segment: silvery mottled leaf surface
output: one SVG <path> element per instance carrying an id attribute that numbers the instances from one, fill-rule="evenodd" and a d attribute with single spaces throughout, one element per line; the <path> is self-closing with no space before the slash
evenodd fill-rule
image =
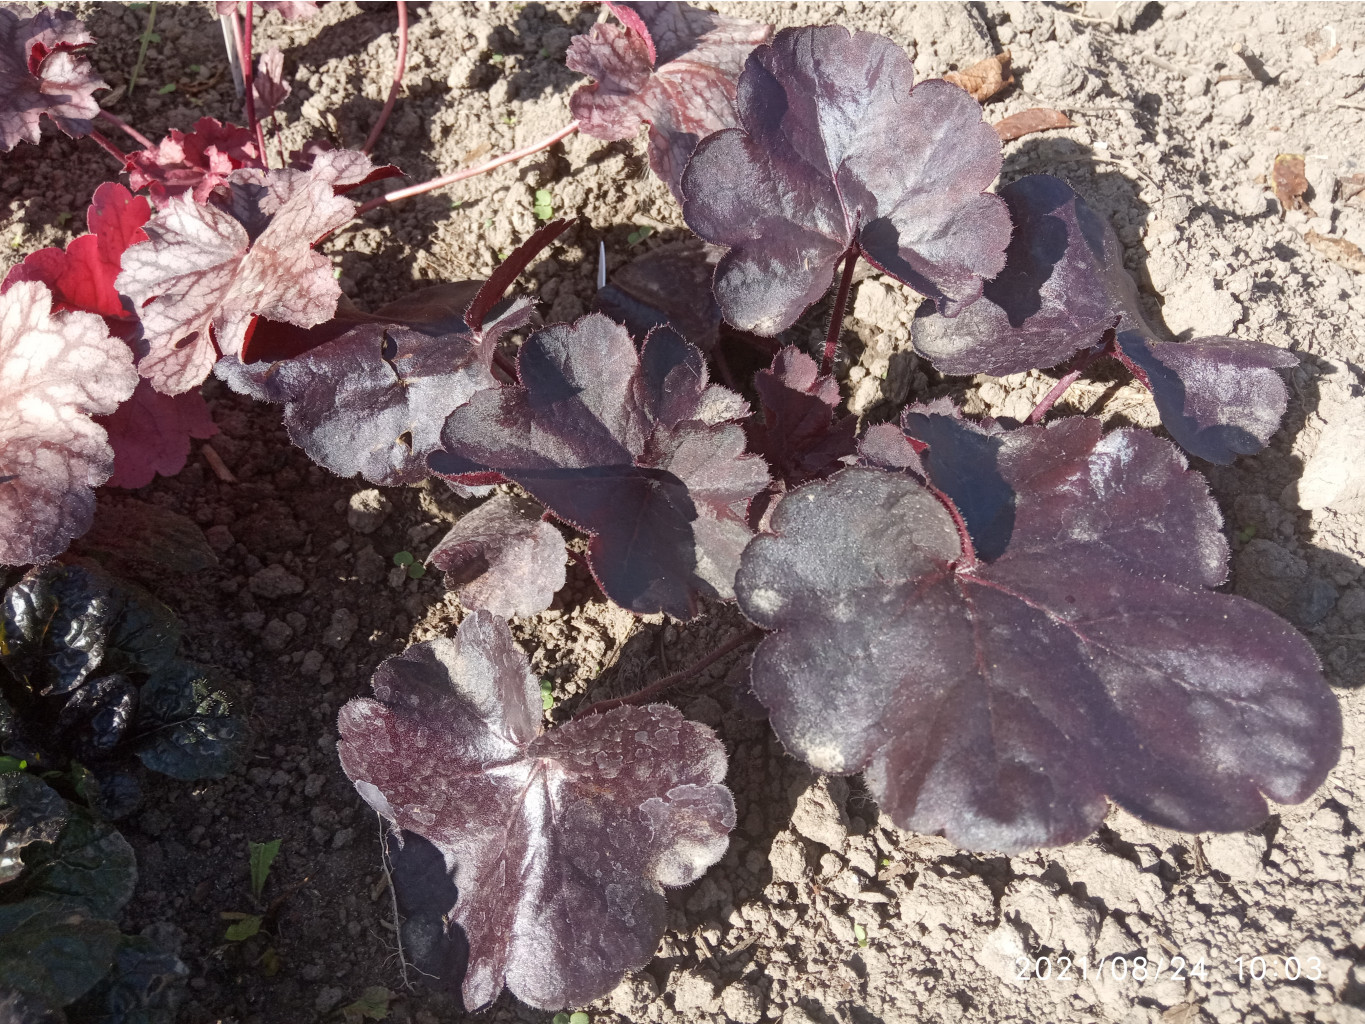
<path id="1" fill-rule="evenodd" d="M 574 92 L 569 104 L 584 133 L 609 141 L 633 137 L 643 122 L 650 125 L 648 151 L 652 169 L 681 200 L 679 182 L 685 166 L 699 140 L 721 129 L 735 127 L 735 85 L 749 51 L 772 36 L 771 26 L 716 14 L 684 3 L 609 4 L 625 26 L 604 22 L 572 40 L 566 58 L 567 67 L 596 80 Z"/>
<path id="2" fill-rule="evenodd" d="M 334 193 L 337 186 L 363 175 L 369 159 L 342 151 L 321 154 L 312 170 L 237 170 L 228 178 L 227 194 L 200 205 L 187 195 L 169 199 L 145 228 L 149 240 L 126 250 L 117 287 L 133 299 L 142 319 L 148 351 L 137 368 L 159 391 L 177 395 L 202 382 L 220 356 L 239 354 L 252 319 L 258 316 L 309 328 L 331 319 L 341 294 L 329 259 L 311 248 L 319 238 L 350 220 L 356 205 Z"/>
<path id="3" fill-rule="evenodd" d="M 95 501 L 93 488 L 106 481 L 114 470 L 114 456 L 105 431 L 90 417 L 111 413 L 132 394 L 138 380 L 131 352 L 123 341 L 111 336 L 102 318 L 90 312 L 52 312 L 52 294 L 42 282 L 21 280 L 10 284 L 0 296 L 0 523 L 0 564 L 21 565 L 52 560 L 91 526 Z"/>
<path id="4" fill-rule="evenodd" d="M 95 41 L 82 22 L 70 13 L 46 9 L 25 19 L 15 10 L 0 7 L 0 151 L 9 151 L 19 142 L 40 143 L 40 118 L 46 116 L 66 135 L 76 138 L 88 135 L 100 108 L 93 91 L 108 88 L 95 72 L 81 50 Z"/>
<path id="5" fill-rule="evenodd" d="M 961 847 L 1012 852 L 1078 840 L 1099 825 L 1109 799 L 1153 823 L 1190 831 L 1240 831 L 1265 820 L 1267 799 L 1296 803 L 1313 792 L 1339 757 L 1342 718 L 1309 644 L 1288 623 L 1250 601 L 1213 590 L 1226 576 L 1227 545 L 1206 486 L 1168 442 L 1129 428 L 1103 435 L 1098 421 L 1084 417 L 989 435 L 953 417 L 911 412 L 905 428 L 921 446 L 925 474 L 853 468 L 790 493 L 746 553 L 735 585 L 741 607 L 755 623 L 775 631 L 754 654 L 752 684 L 788 749 L 823 771 L 865 771 L 870 790 L 899 826 L 918 832 L 941 832 Z"/>
<path id="6" fill-rule="evenodd" d="M 663 888 L 692 882 L 724 853 L 735 821 L 733 799 L 723 784 L 727 758 L 712 731 L 665 705 L 625 706 L 542 732 L 539 685 L 504 621 L 482 611 L 465 617 L 456 637 L 427 641 L 381 663 L 373 679 L 375 697 L 352 700 L 339 715 L 341 765 L 370 805 L 389 821 L 432 842 L 453 866 L 458 896 L 448 918 L 469 940 L 469 960 L 461 991 L 470 1011 L 490 1004 L 505 987 L 530 1006 L 547 1009 L 581 1005 L 610 991 L 628 970 L 638 969 L 652 957 L 667 921 Z"/>
<path id="7" fill-rule="evenodd" d="M 537 614 L 550 606 L 555 593 L 565 585 L 567 556 L 563 538 L 558 529 L 542 519 L 543 509 L 534 503 L 501 493 L 462 517 L 428 555 L 427 561 L 443 571 L 447 589 L 458 592 L 461 604 L 468 610 L 484 610 L 507 619 Z"/>
<path id="8" fill-rule="evenodd" d="M 980 296 L 983 282 L 1001 271 L 1010 234 L 1008 211 L 998 198 L 985 193 L 1001 167 L 1000 141 L 969 94 L 939 79 L 913 85 L 914 68 L 901 47 L 887 37 L 830 26 L 786 29 L 749 56 L 737 90 L 738 127 L 713 134 L 699 144 L 681 180 L 686 224 L 705 240 L 730 248 L 717 267 L 714 289 L 723 314 L 730 324 L 763 335 L 777 335 L 829 290 L 837 262 L 849 252 L 861 254 L 880 269 L 935 300 L 952 315 Z"/>
<path id="9" fill-rule="evenodd" d="M 1152 392 L 1163 424 L 1173 438 L 1190 453 L 1221 465 L 1261 450 L 1279 425 L 1288 395 L 1278 370 L 1297 364 L 1297 356 L 1272 345 L 1230 337 L 1202 337 L 1178 344 L 1161 340 L 1142 314 L 1136 286 L 1123 264 L 1123 249 L 1111 226 L 1064 182 L 1050 175 L 1031 175 L 1001 188 L 1015 224 L 1005 270 L 985 287 L 982 300 L 952 320 L 923 311 L 913 323 L 914 347 L 941 371 L 954 374 L 1009 374 L 1056 365 L 1080 350 L 1105 344 L 1107 331 L 1114 331 L 1112 350 Z"/>

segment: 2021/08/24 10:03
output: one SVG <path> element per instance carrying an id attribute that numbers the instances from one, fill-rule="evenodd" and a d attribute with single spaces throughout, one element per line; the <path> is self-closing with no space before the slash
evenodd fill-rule
<path id="1" fill-rule="evenodd" d="M 1204 959 L 1200 958 L 1191 963 L 1181 956 L 1151 961 L 1142 956 L 1133 957 L 1116 956 L 1100 959 L 1094 968 L 1097 980 L 1102 977 L 1107 962 L 1111 978 L 1116 981 L 1132 980 L 1140 984 L 1157 980 L 1168 970 L 1168 978 L 1179 980 L 1188 976 L 1206 980 L 1207 970 Z M 1322 977 L 1321 960 L 1314 956 L 1302 961 L 1297 957 L 1273 956 L 1257 956 L 1250 958 L 1237 957 L 1235 961 L 1239 982 L 1318 980 Z M 1055 959 L 1049 956 L 1035 957 L 1019 956 L 1014 959 L 1017 970 L 1015 978 L 1020 981 L 1063 981 L 1073 977 L 1088 981 L 1090 972 L 1087 958 L 1060 956 Z"/>

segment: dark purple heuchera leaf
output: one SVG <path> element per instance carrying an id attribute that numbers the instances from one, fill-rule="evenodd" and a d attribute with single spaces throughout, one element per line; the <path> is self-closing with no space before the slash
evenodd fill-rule
<path id="1" fill-rule="evenodd" d="M 506 985 L 520 1000 L 544 1010 L 583 1004 L 610 991 L 627 971 L 640 968 L 651 958 L 667 923 L 663 887 L 689 884 L 723 855 L 735 820 L 732 796 L 722 783 L 726 770 L 725 750 L 709 728 L 686 720 L 669 706 L 621 707 L 543 732 L 539 685 L 504 621 L 480 611 L 464 618 L 456 637 L 423 642 L 381 663 L 373 679 L 375 698 L 351 700 L 339 714 L 341 764 L 365 800 L 383 817 L 435 844 L 453 865 L 458 897 L 449 915 L 452 928 L 463 929 L 470 947 L 462 998 L 470 1011 L 489 1005 Z"/>
<path id="2" fill-rule="evenodd" d="M 833 415 L 841 399 L 837 381 L 830 375 L 820 376 L 814 359 L 794 347 L 785 347 L 775 356 L 772 366 L 755 374 L 754 383 L 760 399 L 760 410 L 745 423 L 751 450 L 765 458 L 777 478 L 789 486 L 826 476 L 843 467 L 843 458 L 855 452 L 856 417 L 851 415 L 836 420 Z"/>
<path id="3" fill-rule="evenodd" d="M 124 167 L 135 192 L 147 187 L 153 201 L 161 208 L 172 197 L 191 191 L 196 202 L 205 203 L 213 189 L 222 185 L 233 171 L 244 168 L 260 168 L 262 164 L 252 133 L 248 129 L 222 123 L 211 117 L 201 117 L 188 134 L 174 129 L 154 148 L 131 152 Z"/>
<path id="4" fill-rule="evenodd" d="M 112 412 L 133 393 L 138 378 L 126 343 L 111 336 L 99 315 L 81 312 L 52 313 L 52 297 L 46 285 L 37 281 L 15 281 L 0 296 L 0 363 L 5 369 L 0 406 L 0 564 L 20 565 L 51 560 L 91 526 L 95 503 L 93 489 L 112 474 L 114 455 L 105 432 L 89 417 Z"/>
<path id="5" fill-rule="evenodd" d="M 698 239 L 693 238 L 660 246 L 619 268 L 607 286 L 599 290 L 595 298 L 595 308 L 628 329 L 634 336 L 642 336 L 654 327 L 669 324 L 689 341 L 705 352 L 714 351 L 722 321 L 711 287 L 717 253 Z"/>
<path id="6" fill-rule="evenodd" d="M 139 363 L 139 372 L 164 394 L 180 394 L 201 382 L 221 355 L 237 355 L 253 317 L 261 316 L 307 328 L 331 320 L 341 294 L 328 258 L 311 250 L 315 241 L 351 219 L 356 204 L 335 194 L 335 187 L 365 176 L 369 161 L 360 154 L 339 151 L 321 154 L 310 171 L 241 169 L 229 176 L 226 195 L 214 194 L 208 204 L 197 204 L 188 196 L 173 197 L 145 227 L 149 240 L 125 251 L 117 288 L 134 300 L 141 316 L 149 350 Z"/>
<path id="7" fill-rule="evenodd" d="M 1208 488 L 1170 443 L 1126 428 L 1103 436 L 1099 421 L 1082 417 L 990 435 L 958 419 L 912 411 L 907 420 L 931 486 L 911 473 L 855 467 L 791 493 L 775 511 L 771 529 L 748 547 L 735 586 L 742 609 L 756 623 L 776 631 L 755 652 L 752 683 L 788 748 L 823 771 L 865 771 L 869 788 L 898 825 L 918 832 L 942 832 L 959 846 L 1012 852 L 1077 840 L 1099 825 L 1109 798 L 1148 821 L 1192 832 L 1252 828 L 1267 815 L 1266 799 L 1301 802 L 1319 785 L 1340 754 L 1341 718 L 1309 644 L 1285 622 L 1253 602 L 1211 590 L 1226 578 L 1227 546 Z"/>
<path id="8" fill-rule="evenodd" d="M 1162 342 L 1142 314 L 1135 283 L 1124 267 L 1122 247 L 1113 231 L 1065 182 L 1047 175 L 1031 175 L 1000 189 L 1016 225 L 1004 271 L 984 288 L 983 299 L 952 321 L 923 311 L 913 323 L 914 347 L 944 373 L 1004 375 L 1054 365 L 1081 350 L 1106 344 L 1152 392 L 1165 427 L 1188 452 L 1216 463 L 1229 464 L 1238 455 L 1260 452 L 1280 423 L 1288 393 L 1276 370 L 1297 364 L 1294 354 L 1264 343 L 1224 337 L 1205 337 L 1182 343 Z"/>
<path id="9" fill-rule="evenodd" d="M 462 517 L 430 553 L 426 561 L 444 571 L 446 588 L 458 592 L 461 604 L 469 610 L 484 610 L 506 619 L 534 615 L 549 607 L 556 592 L 566 583 L 566 551 L 562 535 L 553 525 L 542 520 L 543 509 L 534 503 L 502 493 Z"/>
<path id="10" fill-rule="evenodd" d="M 738 86 L 739 127 L 713 134 L 698 146 L 682 180 L 684 219 L 701 238 L 730 248 L 715 272 L 715 293 L 727 322 L 764 336 L 787 328 L 829 289 L 836 264 L 846 253 L 860 254 L 888 274 L 936 300 L 944 313 L 953 314 L 979 297 L 983 281 L 1002 270 L 1010 231 L 1008 211 L 998 197 L 984 194 L 1001 167 L 1000 140 L 981 118 L 981 106 L 963 90 L 939 79 L 913 86 L 913 64 L 897 44 L 883 36 L 836 27 L 788 29 L 750 55 Z"/>
<path id="11" fill-rule="evenodd" d="M 428 477 L 427 456 L 441 445 L 441 429 L 448 415 L 478 391 L 499 386 L 489 367 L 498 339 L 532 321 L 535 310 L 528 299 L 510 300 L 492 315 L 480 308 L 480 297 L 488 298 L 490 282 L 458 282 L 427 287 L 367 315 L 349 306 L 321 327 L 289 333 L 276 324 L 267 325 L 275 337 L 259 346 L 283 357 L 271 362 L 244 364 L 232 357 L 220 361 L 216 370 L 235 390 L 285 406 L 284 422 L 291 438 L 319 464 L 341 476 L 363 475 L 370 482 L 387 486 L 414 483 Z M 287 354 L 292 345 L 303 348 L 296 356 Z"/>
<path id="12" fill-rule="evenodd" d="M 567 67 L 595 79 L 594 84 L 578 88 L 569 104 L 582 132 L 609 141 L 634 137 L 642 122 L 650 125 L 648 150 L 651 167 L 681 201 L 679 182 L 684 168 L 699 140 L 714 132 L 735 125 L 735 82 L 752 47 L 771 38 L 772 27 L 747 20 L 725 17 L 682 3 L 608 4 L 627 27 L 604 22 L 572 40 L 566 56 Z"/>
<path id="13" fill-rule="evenodd" d="M 625 329 L 594 313 L 571 325 L 554 325 L 532 336 L 519 351 L 520 385 L 480 392 L 448 417 L 442 435 L 443 449 L 428 457 L 432 471 L 472 483 L 514 480 L 557 516 L 589 535 L 588 565 L 608 598 L 640 615 L 663 611 L 683 619 L 695 615 L 699 596 L 730 598 L 739 555 L 751 536 L 745 522 L 747 504 L 769 479 L 763 461 L 744 452 L 744 432 L 734 421 L 748 413 L 743 399 L 723 388 L 709 385 L 702 353 L 666 326 L 651 333 L 638 353 Z"/>
<path id="14" fill-rule="evenodd" d="M 81 50 L 95 41 L 74 14 L 46 10 L 26 19 L 14 11 L 0 7 L 0 151 L 10 151 L 20 140 L 36 144 L 40 141 L 39 119 L 45 115 L 66 135 L 76 138 L 88 135 L 100 108 L 92 92 L 109 88 L 95 73 Z"/>

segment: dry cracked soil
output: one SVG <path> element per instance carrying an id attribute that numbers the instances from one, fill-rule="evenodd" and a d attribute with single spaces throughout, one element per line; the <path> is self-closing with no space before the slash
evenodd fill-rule
<path id="1" fill-rule="evenodd" d="M 897 831 L 855 779 L 818 777 L 786 755 L 744 692 L 744 656 L 724 658 L 675 698 L 688 715 L 716 727 L 728 747 L 739 822 L 726 857 L 697 884 L 671 893 L 669 928 L 652 963 L 587 1009 L 594 1023 L 891 1024 L 925 1021 L 1137 1023 L 1365 1022 L 1364 779 L 1358 748 L 1365 738 L 1365 268 L 1346 242 L 1365 247 L 1365 193 L 1351 195 L 1351 177 L 1365 171 L 1365 5 L 1285 3 L 720 4 L 716 7 L 781 26 L 828 22 L 886 33 L 913 54 L 920 76 L 934 76 L 1008 48 L 1018 81 L 985 109 L 990 120 L 1034 106 L 1062 110 L 1074 126 L 1007 143 L 1002 182 L 1042 170 L 1064 177 L 1115 225 L 1151 316 L 1177 337 L 1221 333 L 1273 342 L 1299 354 L 1286 421 L 1265 453 L 1208 473 L 1234 550 L 1230 588 L 1290 618 L 1311 638 L 1345 711 L 1342 761 L 1314 797 L 1245 834 L 1189 836 L 1150 827 L 1116 810 L 1086 842 L 1009 857 L 961 853 L 939 838 Z M 293 1024 L 333 1020 L 370 985 L 390 989 L 389 1021 L 428 1024 L 467 1019 L 450 997 L 401 967 L 377 824 L 338 767 L 335 716 L 383 657 L 455 626 L 463 612 L 435 573 L 414 581 L 390 559 L 405 549 L 421 557 L 470 505 L 431 485 L 381 491 L 330 476 L 288 443 L 277 412 L 210 383 L 206 391 L 221 433 L 209 443 L 236 479 L 220 480 L 198 447 L 180 476 L 101 500 L 161 504 L 195 518 L 218 554 L 217 568 L 148 582 L 187 621 L 189 654 L 226 670 L 255 731 L 248 764 L 231 778 L 193 785 L 152 781 L 144 808 L 121 826 L 136 849 L 141 880 L 122 925 L 173 937 L 191 971 L 185 1023 Z M 610 269 L 685 232 L 676 203 L 648 170 L 641 139 L 611 144 L 578 135 L 526 161 L 364 217 L 327 243 L 346 293 L 371 308 L 427 281 L 480 277 L 534 228 L 537 189 L 576 224 L 528 273 L 548 322 L 572 319 L 590 307 L 600 240 Z M 580 80 L 562 65 L 568 40 L 602 16 L 595 4 L 412 3 L 411 49 L 402 97 L 376 151 L 417 182 L 543 137 L 569 120 L 568 95 Z M 697 657 L 741 626 L 736 610 L 721 606 L 691 623 L 637 619 L 608 603 L 577 566 L 551 609 L 514 627 L 561 707 L 631 689 Z M 331 2 L 309 21 L 260 20 L 259 47 L 281 46 L 292 91 L 277 124 L 286 150 L 320 134 L 356 146 L 385 97 L 397 50 L 393 4 Z M 908 351 L 907 325 L 916 297 L 873 274 L 858 284 L 838 372 L 851 409 L 873 422 L 910 397 L 954 396 L 973 414 L 1022 416 L 1053 382 L 1043 371 L 1001 379 L 942 378 Z M 211 5 L 160 3 L 139 86 L 110 107 L 154 139 L 205 114 L 241 120 Z M 0 157 L 0 269 L 78 232 L 92 191 L 115 167 L 96 146 L 54 135 Z M 77 5 L 98 41 L 92 59 L 111 86 L 126 86 L 148 15 L 146 5 Z M 1155 410 L 1141 389 L 1119 373 L 1074 385 L 1059 408 L 1154 427 Z M 283 840 L 266 892 L 270 928 L 248 942 L 225 942 L 223 912 L 252 910 L 246 844 Z M 1305 156 L 1307 209 L 1282 211 L 1268 179 L 1278 153 Z M 549 1021 L 506 996 L 472 1021 Z M 797 341 L 823 335 L 825 309 L 815 309 L 794 329 Z"/>

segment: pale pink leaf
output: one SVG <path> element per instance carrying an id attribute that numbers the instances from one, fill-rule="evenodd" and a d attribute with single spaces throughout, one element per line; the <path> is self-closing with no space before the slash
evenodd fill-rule
<path id="1" fill-rule="evenodd" d="M 39 119 L 46 114 L 61 131 L 73 138 L 88 135 L 100 108 L 92 92 L 108 88 L 79 50 L 95 42 L 80 20 L 67 12 L 45 10 L 29 18 L 0 6 L 0 151 L 10 151 L 20 140 L 36 144 L 40 141 Z"/>
<path id="2" fill-rule="evenodd" d="M 251 319 L 257 316 L 309 328 L 332 318 L 341 294 L 328 258 L 312 250 L 313 243 L 352 218 L 356 205 L 333 193 L 344 162 L 340 154 L 310 170 L 236 171 L 227 182 L 227 194 L 200 206 L 187 196 L 171 199 L 145 227 L 150 240 L 126 250 L 117 287 L 132 298 L 142 318 L 148 350 L 138 370 L 165 394 L 181 394 L 203 381 L 220 355 L 239 354 Z"/>
<path id="3" fill-rule="evenodd" d="M 92 525 L 95 487 L 104 482 L 113 470 L 113 453 L 103 429 L 90 416 L 112 413 L 136 388 L 137 374 L 127 344 L 110 335 L 102 318 L 90 312 L 53 313 L 51 291 L 39 281 L 16 281 L 0 297 L 0 525 L 0 564 L 21 565 L 52 560 Z"/>

